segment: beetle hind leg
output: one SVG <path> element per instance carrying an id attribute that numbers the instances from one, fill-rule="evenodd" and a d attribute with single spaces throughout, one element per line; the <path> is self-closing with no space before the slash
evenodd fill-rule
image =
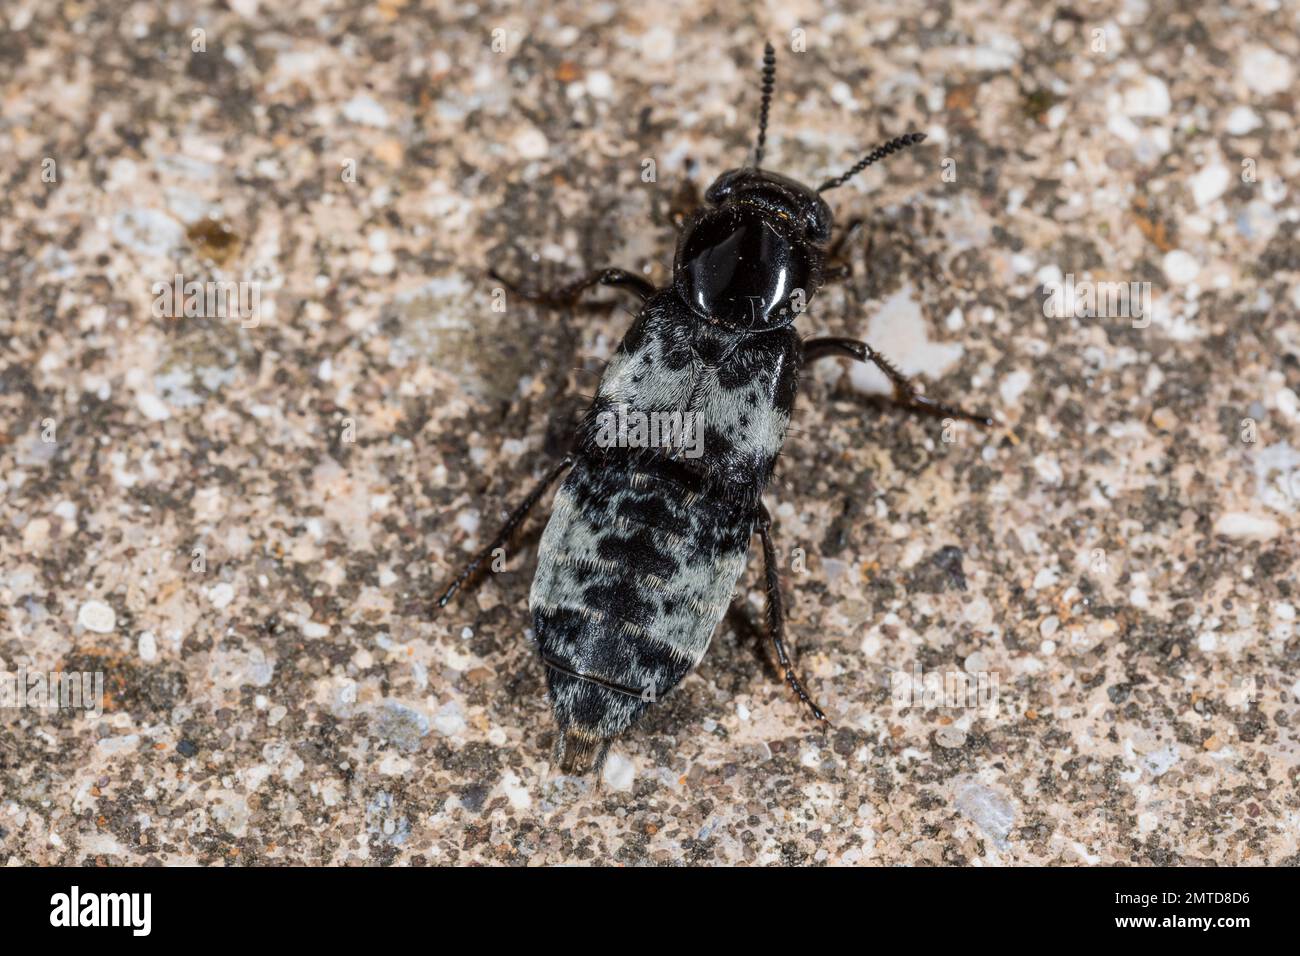
<path id="1" fill-rule="evenodd" d="M 810 710 L 815 719 L 828 727 L 830 722 L 821 708 L 806 690 L 801 679 L 794 669 L 784 644 L 784 608 L 774 547 L 771 536 L 771 517 L 765 506 L 760 502 L 760 512 L 756 530 L 760 537 L 764 555 L 768 633 L 784 679 L 799 698 Z"/>
<path id="2" fill-rule="evenodd" d="M 568 455 L 551 470 L 530 492 L 520 505 L 511 513 L 498 533 L 461 571 L 452 581 L 434 605 L 434 616 L 446 606 L 454 595 L 468 582 L 473 583 L 476 575 L 497 549 L 502 548 L 508 543 L 533 508 L 554 482 L 574 463 L 574 456 Z"/>

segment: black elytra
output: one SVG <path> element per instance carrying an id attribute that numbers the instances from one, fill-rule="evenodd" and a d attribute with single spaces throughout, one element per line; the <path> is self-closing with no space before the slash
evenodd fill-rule
<path id="1" fill-rule="evenodd" d="M 786 436 L 802 367 L 819 358 L 837 356 L 875 364 L 892 382 L 896 402 L 933 415 L 990 424 L 992 420 L 927 397 L 866 342 L 844 338 L 802 339 L 792 325 L 826 280 L 847 274 L 847 265 L 828 266 L 852 227 L 833 244 L 834 216 L 821 195 L 873 163 L 924 138 L 916 132 L 886 142 L 816 190 L 762 167 L 775 73 L 775 51 L 769 43 L 764 52 L 759 129 L 753 164 L 724 173 L 707 189 L 703 204 L 682 222 L 671 285 L 660 289 L 624 269 L 602 269 L 552 291 L 514 290 L 525 299 L 552 305 L 571 304 L 583 290 L 602 284 L 638 294 L 643 306 L 607 367 L 576 435 L 572 452 L 554 466 L 510 514 L 501 530 L 458 574 L 435 604 L 435 614 L 510 541 L 535 505 L 563 475 L 540 546 L 530 599 L 536 641 L 557 726 L 556 762 L 564 774 L 599 770 L 612 742 L 697 666 L 733 596 L 755 533 L 760 539 L 764 562 L 768 637 L 783 678 L 819 722 L 829 722 L 796 673 L 784 642 L 784 610 L 769 515 L 761 499 Z"/>

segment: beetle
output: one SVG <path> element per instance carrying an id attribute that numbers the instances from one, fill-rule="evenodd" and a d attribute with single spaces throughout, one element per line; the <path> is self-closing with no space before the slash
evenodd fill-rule
<path id="1" fill-rule="evenodd" d="M 558 730 L 555 758 L 563 774 L 598 772 L 613 741 L 697 665 L 729 605 L 756 533 L 763 553 L 767 635 L 784 679 L 816 721 L 830 725 L 793 666 L 784 642 L 784 610 L 769 512 L 761 500 L 786 436 L 802 368 L 831 355 L 875 364 L 892 382 L 894 401 L 922 412 L 989 425 L 993 419 L 927 397 L 867 342 L 844 338 L 802 338 L 792 323 L 825 282 L 850 272 L 835 261 L 851 226 L 833 244 L 834 217 L 822 194 L 841 185 L 870 165 L 925 138 L 913 132 L 887 141 L 815 190 L 762 167 L 777 58 L 770 42 L 763 56 L 758 134 L 752 164 L 722 173 L 707 190 L 703 204 L 681 222 L 671 284 L 661 288 L 626 270 L 604 268 L 552 291 L 513 290 L 528 300 L 563 307 L 594 286 L 613 286 L 639 296 L 641 309 L 604 372 L 595 396 L 578 428 L 572 450 L 530 491 L 489 544 L 464 567 L 437 601 L 438 612 L 514 535 L 536 504 L 563 475 L 539 548 L 530 601 L 535 637 Z M 645 418 L 669 415 L 668 441 L 612 440 L 611 419 Z M 703 441 L 687 444 L 687 430 Z"/>

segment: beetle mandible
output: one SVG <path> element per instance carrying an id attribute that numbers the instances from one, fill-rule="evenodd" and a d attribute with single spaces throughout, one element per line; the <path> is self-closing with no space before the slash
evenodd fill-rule
<path id="1" fill-rule="evenodd" d="M 746 564 L 750 540 L 757 533 L 764 558 L 767 634 L 785 681 L 818 721 L 829 723 L 792 666 L 784 641 L 783 604 L 768 511 L 761 498 L 783 445 L 802 367 L 823 357 L 840 356 L 876 365 L 892 383 L 895 401 L 926 413 L 989 425 L 993 420 L 927 397 L 866 342 L 845 338 L 801 338 L 792 322 L 825 282 L 849 274 L 836 260 L 851 226 L 832 244 L 833 214 L 822 196 L 884 157 L 921 142 L 925 135 L 912 132 L 877 146 L 843 174 L 814 189 L 762 168 L 775 73 L 775 51 L 769 42 L 764 51 L 759 125 L 753 165 L 724 172 L 707 190 L 704 204 L 681 222 L 671 285 L 661 289 L 625 270 L 603 269 L 553 291 L 519 291 L 527 300 L 563 306 L 597 284 L 618 287 L 639 296 L 642 308 L 605 371 L 592 404 L 579 424 L 573 450 L 533 488 L 490 543 L 462 569 L 437 602 L 437 611 L 508 541 L 552 484 L 567 472 L 539 546 L 529 605 L 557 728 L 556 759 L 564 774 L 600 769 L 612 740 L 689 673 L 702 658 Z M 630 440 L 622 430 L 631 419 L 671 424 L 657 441 Z"/>

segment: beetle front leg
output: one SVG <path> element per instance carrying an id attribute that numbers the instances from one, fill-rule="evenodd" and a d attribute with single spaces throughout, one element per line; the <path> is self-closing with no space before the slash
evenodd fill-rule
<path id="1" fill-rule="evenodd" d="M 669 219 L 677 230 L 681 231 L 698 211 L 701 204 L 698 188 L 694 180 L 688 177 L 682 180 L 670 198 L 668 206 Z"/>
<path id="2" fill-rule="evenodd" d="M 573 455 L 567 455 L 534 487 L 520 505 L 510 513 L 505 523 L 496 536 L 464 567 L 435 604 L 435 614 L 445 606 L 466 581 L 473 577 L 483 563 L 491 557 L 494 551 L 508 543 L 533 508 L 550 487 L 574 462 Z"/>
<path id="3" fill-rule="evenodd" d="M 550 306 L 570 305 L 586 290 L 598 285 L 619 287 L 635 293 L 643 303 L 656 289 L 649 281 L 629 271 L 613 268 L 602 269 L 567 284 L 551 290 L 540 290 L 517 287 L 498 273 L 494 268 L 490 268 L 489 275 L 526 300 Z"/>
<path id="4" fill-rule="evenodd" d="M 851 259 L 843 252 L 848 242 L 865 225 L 865 218 L 855 217 L 847 222 L 844 228 L 828 248 L 826 254 L 826 265 L 824 275 L 824 283 L 845 280 L 852 276 L 853 270 Z"/>
<path id="5" fill-rule="evenodd" d="M 995 423 L 992 417 L 968 411 L 926 396 L 885 357 L 860 340 L 835 337 L 808 339 L 804 344 L 804 367 L 819 359 L 828 356 L 848 357 L 863 362 L 871 362 L 887 376 L 893 386 L 894 400 L 901 405 L 938 417 L 959 418 L 990 427 Z"/>
<path id="6" fill-rule="evenodd" d="M 808 693 L 792 665 L 784 644 L 784 608 L 774 547 L 771 536 L 771 517 L 765 505 L 760 502 L 758 519 L 755 530 L 760 535 L 764 556 L 767 622 L 769 638 L 774 648 L 783 676 L 802 702 L 808 706 L 816 719 L 829 726 L 829 721 L 821 709 Z"/>

